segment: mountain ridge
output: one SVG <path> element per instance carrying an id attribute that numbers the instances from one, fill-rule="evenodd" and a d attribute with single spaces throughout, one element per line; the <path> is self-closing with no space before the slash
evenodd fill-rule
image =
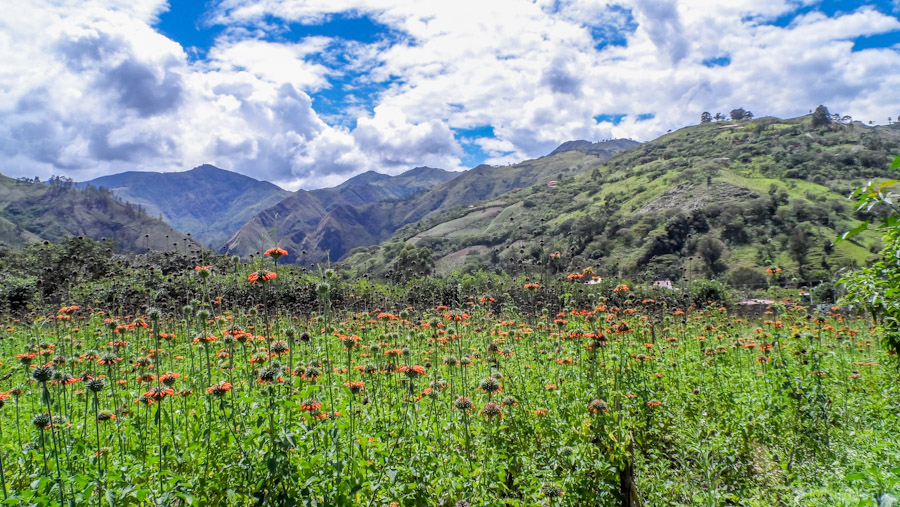
<path id="1" fill-rule="evenodd" d="M 377 220 L 369 220 L 373 217 L 385 217 L 382 208 L 395 206 L 399 202 L 456 176 L 455 172 L 421 166 L 393 176 L 371 171 L 361 173 L 335 187 L 310 190 L 299 190 L 273 206 L 258 213 L 239 229 L 219 251 L 248 257 L 277 244 L 290 252 L 283 262 L 295 262 L 301 260 L 327 260 L 333 253 L 335 259 L 351 248 L 377 241 L 386 237 Z M 319 251 L 315 246 L 322 243 L 330 244 L 329 254 Z M 313 256 L 303 256 L 304 249 L 313 252 Z M 344 226 L 340 217 L 350 221 Z"/>
<path id="2" fill-rule="evenodd" d="M 231 233 L 238 228 L 257 212 L 276 203 L 291 193 L 271 183 L 207 164 L 203 164 L 187 171 L 169 172 L 131 171 L 104 176 L 76 184 L 82 188 L 90 186 L 107 188 L 118 198 L 139 206 L 152 215 L 161 217 L 168 223 L 177 229 L 190 234 L 206 245 L 218 245 L 224 242 Z"/>
<path id="3" fill-rule="evenodd" d="M 608 158 L 607 153 L 640 143 L 630 142 L 600 143 L 607 151 L 597 150 L 599 155 L 570 150 L 554 155 L 507 166 L 480 165 L 462 173 L 440 173 L 444 181 L 436 181 L 428 188 L 418 188 L 415 192 L 383 199 L 371 198 L 355 199 L 356 194 L 372 191 L 379 186 L 370 182 L 373 178 L 385 181 L 418 180 L 425 173 L 433 175 L 433 169 L 420 167 L 394 177 L 399 180 L 384 180 L 365 173 L 359 175 L 366 184 L 309 191 L 308 197 L 290 196 L 280 203 L 278 216 L 282 221 L 275 221 L 276 212 L 270 209 L 257 215 L 232 236 L 221 251 L 244 256 L 252 255 L 276 244 L 298 255 L 291 254 L 285 262 L 318 262 L 341 259 L 351 248 L 371 245 L 386 239 L 399 228 L 449 208 L 466 205 L 562 175 L 569 175 L 590 169 Z M 318 207 L 309 202 L 307 198 L 318 200 Z M 277 229 L 279 237 L 268 233 Z"/>

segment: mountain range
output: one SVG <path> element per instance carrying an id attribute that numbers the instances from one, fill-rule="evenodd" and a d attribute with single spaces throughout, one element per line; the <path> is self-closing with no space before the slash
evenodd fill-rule
<path id="1" fill-rule="evenodd" d="M 193 169 L 182 172 L 143 172 L 131 171 L 101 177 L 76 185 L 84 189 L 89 186 L 107 189 L 120 199 L 138 206 L 152 216 L 156 216 L 183 232 L 187 233 L 208 247 L 218 248 L 239 228 L 257 213 L 276 204 L 292 193 L 272 184 L 209 165 L 202 165 Z"/>
<path id="2" fill-rule="evenodd" d="M 419 194 L 439 184 L 458 177 L 458 173 L 426 167 L 419 167 L 396 176 L 368 172 L 355 176 L 337 187 L 307 191 L 297 191 L 277 204 L 257 214 L 239 229 L 222 248 L 222 252 L 243 256 L 254 255 L 276 244 L 290 252 L 285 258 L 286 262 L 318 262 L 329 259 L 335 260 L 354 247 L 374 244 L 388 237 L 394 232 L 393 219 L 387 211 L 395 208 L 408 197 Z"/>
<path id="3" fill-rule="evenodd" d="M 508 166 L 494 166 L 482 165 L 461 173 L 451 173 L 436 169 L 418 168 L 394 177 L 378 176 L 368 172 L 332 189 L 300 191 L 251 219 L 228 241 L 222 251 L 244 256 L 258 252 L 276 243 L 291 252 L 287 260 L 308 263 L 339 260 L 353 248 L 374 245 L 392 236 L 399 228 L 445 210 L 496 197 L 517 189 L 527 188 L 549 178 L 571 175 L 593 168 L 608 158 L 609 154 L 638 145 L 635 141 L 617 140 L 608 142 L 579 144 L 579 149 L 563 150 L 555 155 Z M 586 148 L 597 154 L 585 153 Z"/>
<path id="4" fill-rule="evenodd" d="M 248 258 L 276 245 L 289 250 L 284 261 L 305 264 L 338 261 L 353 273 L 382 275 L 410 270 L 402 264 L 414 258 L 415 269 L 439 274 L 457 270 L 492 269 L 540 275 L 591 268 L 596 274 L 651 278 L 725 277 L 737 283 L 760 284 L 759 275 L 768 266 L 785 266 L 796 277 L 825 279 L 842 267 L 865 264 L 880 242 L 876 234 L 861 235 L 853 241 L 834 244 L 830 240 L 862 219 L 877 218 L 852 210 L 844 197 L 867 178 L 887 177 L 890 159 L 900 150 L 900 128 L 836 122 L 814 126 L 810 116 L 788 119 L 771 118 L 709 123 L 686 127 L 643 144 L 627 140 L 565 142 L 545 157 L 505 166 L 482 165 L 460 173 L 422 166 L 394 176 L 369 171 L 332 188 L 289 192 L 274 185 L 208 165 L 177 173 L 127 172 L 72 185 L 0 179 L 0 246 L 19 247 L 30 241 L 56 240 L 67 235 L 115 238 L 123 251 L 168 247 L 168 242 L 188 241 L 176 228 L 216 251 Z"/>

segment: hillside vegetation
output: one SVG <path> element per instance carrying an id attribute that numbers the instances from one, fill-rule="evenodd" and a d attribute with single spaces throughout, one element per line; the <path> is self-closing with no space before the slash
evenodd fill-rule
<path id="1" fill-rule="evenodd" d="M 595 276 L 622 276 L 642 280 L 721 278 L 743 288 L 761 288 L 773 283 L 814 283 L 832 279 L 839 268 L 863 265 L 878 248 L 879 240 L 874 234 L 834 245 L 832 240 L 865 216 L 855 212 L 845 197 L 865 179 L 887 176 L 888 167 L 900 144 L 900 128 L 834 123 L 813 127 L 809 116 L 785 120 L 770 117 L 736 122 L 710 123 L 684 128 L 622 153 L 586 172 L 560 178 L 545 172 L 540 184 L 459 207 L 402 228 L 384 245 L 352 251 L 345 263 L 357 273 L 405 276 L 409 273 L 490 270 L 546 276 L 558 274 L 580 275 L 590 266 Z"/>
<path id="2" fill-rule="evenodd" d="M 0 247 L 20 249 L 29 243 L 41 241 L 59 242 L 67 237 L 80 236 L 96 239 L 112 240 L 117 250 L 126 253 L 173 249 L 173 243 L 181 247 L 191 239 L 165 223 L 150 216 L 134 207 L 118 201 L 109 191 L 94 189 L 81 190 L 73 188 L 67 183 L 57 183 L 49 184 L 18 180 L 0 175 Z"/>

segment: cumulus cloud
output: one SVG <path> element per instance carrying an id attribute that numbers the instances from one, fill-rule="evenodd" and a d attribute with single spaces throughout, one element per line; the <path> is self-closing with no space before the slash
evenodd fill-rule
<path id="1" fill-rule="evenodd" d="M 6 12 L 0 23 L 0 171 L 15 176 L 65 174 L 81 179 L 127 170 L 182 170 L 207 162 L 292 188 L 331 185 L 367 169 L 396 173 L 421 164 L 458 170 L 469 148 L 477 147 L 488 163 L 500 164 L 544 155 L 565 140 L 622 137 L 644 140 L 698 120 L 700 112 L 745 107 L 758 115 L 795 116 L 823 102 L 832 110 L 864 120 L 885 118 L 900 111 L 900 51 L 890 48 L 855 50 L 854 39 L 900 30 L 898 18 L 865 6 L 827 16 L 801 0 L 663 0 L 510 0 L 438 2 L 407 0 L 222 0 L 204 18 L 222 30 L 212 47 L 199 57 L 189 58 L 183 46 L 153 28 L 168 5 L 164 0 L 38 0 Z M 363 42 L 322 35 L 291 39 L 289 23 L 322 24 L 340 15 L 366 18 L 400 36 Z M 460 141 L 458 132 L 490 125 L 493 135 Z M 328 96 L 329 112 L 320 111 L 322 96 Z M 612 114 L 619 122 L 600 121 Z"/>

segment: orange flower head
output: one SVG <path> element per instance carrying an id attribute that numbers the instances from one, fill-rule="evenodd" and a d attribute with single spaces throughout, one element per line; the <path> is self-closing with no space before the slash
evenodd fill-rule
<path id="1" fill-rule="evenodd" d="M 213 386 L 207 388 L 207 392 L 212 395 L 218 397 L 222 397 L 232 389 L 232 384 L 225 381 L 221 381 Z"/>
<path id="2" fill-rule="evenodd" d="M 282 256 L 288 255 L 287 251 L 281 248 L 276 247 L 265 251 L 264 254 L 265 256 L 269 256 L 276 260 Z"/>
<path id="3" fill-rule="evenodd" d="M 260 270 L 250 274 L 248 277 L 248 281 L 252 283 L 263 283 L 277 278 L 277 274 L 275 272 L 271 272 L 267 270 Z"/>

